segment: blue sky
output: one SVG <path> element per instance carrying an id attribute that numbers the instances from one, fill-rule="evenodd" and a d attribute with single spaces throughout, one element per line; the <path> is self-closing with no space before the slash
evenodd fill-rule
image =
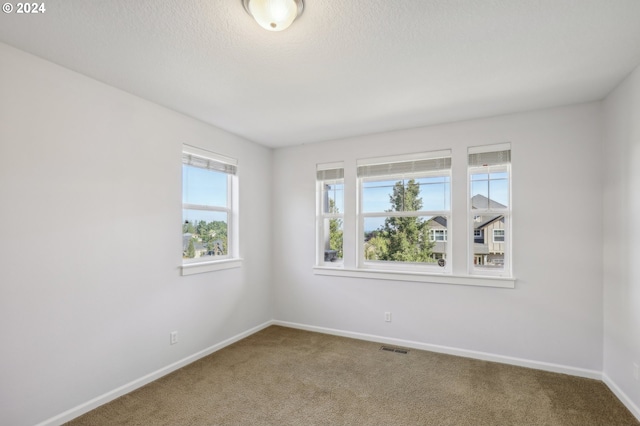
<path id="1" fill-rule="evenodd" d="M 420 195 L 423 205 L 422 210 L 429 211 L 437 211 L 448 210 L 450 207 L 450 184 L 448 176 L 439 176 L 437 177 L 419 178 L 414 180 L 420 185 Z M 393 189 L 396 183 L 400 179 L 387 180 L 367 181 L 363 183 L 363 212 L 367 213 L 374 212 L 382 212 L 392 209 L 392 205 L 390 201 L 390 197 L 393 193 Z M 405 186 L 408 179 L 405 179 Z"/>
<path id="2" fill-rule="evenodd" d="M 226 206 L 228 198 L 227 189 L 227 174 L 191 166 L 184 165 L 182 178 L 183 190 L 183 203 L 202 205 Z M 414 179 L 420 184 L 420 196 L 423 202 L 422 211 L 445 211 L 450 209 L 450 176 L 435 176 Z M 471 178 L 471 197 L 479 193 L 504 205 L 508 205 L 508 174 L 504 172 L 490 173 L 483 173 L 473 174 Z M 363 209 L 364 213 L 381 212 L 392 209 L 390 198 L 395 184 L 400 179 L 383 179 L 379 180 L 369 180 L 363 183 Z M 216 220 L 227 221 L 227 213 L 195 210 L 183 210 L 183 220 L 195 221 L 204 220 L 208 222 Z M 339 212 L 344 212 L 344 183 L 331 184 L 327 195 L 334 201 Z M 365 231 L 371 231 L 378 228 L 384 224 L 385 217 L 365 218 Z"/>
<path id="3" fill-rule="evenodd" d="M 480 194 L 504 205 L 508 206 L 509 199 L 508 178 L 508 172 L 496 172 L 494 173 L 482 173 L 472 174 L 471 179 L 471 196 Z"/>
<path id="4" fill-rule="evenodd" d="M 210 205 L 226 207 L 228 198 L 227 189 L 228 174 L 223 173 L 192 166 L 183 165 L 182 176 L 182 183 L 183 203 L 201 205 Z M 227 222 L 227 214 L 223 212 L 219 212 L 196 210 L 187 210 L 183 209 L 183 222 L 186 220 L 193 222 L 204 220 L 208 222 L 221 220 Z"/>
<path id="5" fill-rule="evenodd" d="M 434 176 L 414 179 L 420 184 L 420 196 L 423 202 L 422 211 L 445 211 L 450 210 L 451 187 L 449 176 Z M 471 180 L 471 196 L 479 194 L 498 202 L 506 206 L 509 200 L 508 179 L 508 173 L 504 172 L 486 173 L 473 174 Z M 363 209 L 364 213 L 382 212 L 393 209 L 390 200 L 390 196 L 393 192 L 393 186 L 401 179 L 384 179 L 380 180 L 369 180 L 363 183 Z M 344 184 L 330 184 L 329 198 L 333 199 L 340 212 L 344 212 Z M 384 224 L 385 217 L 370 217 L 364 219 L 364 229 L 368 232 L 376 229 Z M 424 216 L 427 221 L 432 216 Z"/>

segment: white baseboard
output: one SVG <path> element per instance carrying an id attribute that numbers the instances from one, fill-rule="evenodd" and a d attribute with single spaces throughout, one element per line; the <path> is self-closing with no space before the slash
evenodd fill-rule
<path id="1" fill-rule="evenodd" d="M 245 331 L 203 350 L 144 376 L 42 422 L 35 426 L 58 426 L 145 385 L 204 357 L 266 328 L 271 325 L 275 325 L 374 342 L 382 343 L 482 360 L 496 362 L 599 380 L 603 381 L 636 418 L 640 421 L 640 408 L 605 374 L 599 371 L 531 360 L 457 348 L 361 333 L 295 323 L 277 320 L 271 320 Z"/>
<path id="2" fill-rule="evenodd" d="M 287 327 L 357 339 L 394 345 L 470 358 L 513 365 L 552 372 L 593 379 L 602 380 L 602 372 L 596 370 L 592 370 L 538 361 L 500 355 L 432 344 L 360 333 L 294 323 L 284 321 L 274 320 L 272 324 Z"/>
<path id="3" fill-rule="evenodd" d="M 629 410 L 640 422 L 640 407 L 637 406 L 626 393 L 623 392 L 617 385 L 607 374 L 603 373 L 602 376 L 602 380 L 610 389 L 615 395 Z"/>
<path id="4" fill-rule="evenodd" d="M 273 321 L 269 321 L 252 328 L 178 361 L 135 380 L 64 412 L 40 423 L 35 426 L 58 426 L 128 393 L 129 393 L 147 384 L 206 356 L 249 336 L 273 324 Z"/>

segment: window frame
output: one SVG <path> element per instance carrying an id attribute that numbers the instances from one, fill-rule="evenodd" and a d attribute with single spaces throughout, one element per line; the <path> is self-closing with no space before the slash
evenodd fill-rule
<path id="1" fill-rule="evenodd" d="M 208 256 L 191 259 L 181 259 L 181 275 L 188 275 L 225 269 L 241 267 L 241 260 L 239 255 L 238 196 L 238 160 L 194 146 L 183 144 L 182 149 L 182 169 L 184 175 L 185 156 L 189 156 L 214 163 L 224 170 L 211 170 L 226 174 L 227 186 L 226 206 L 210 204 L 193 204 L 184 202 L 184 185 L 181 190 L 182 198 L 181 204 L 183 215 L 185 210 L 191 210 L 226 213 L 227 221 L 227 253 L 223 255 Z M 184 225 L 184 215 L 181 221 Z"/>
<path id="2" fill-rule="evenodd" d="M 450 240 L 446 242 L 446 250 L 444 254 L 445 265 L 440 267 L 438 263 L 412 262 L 401 262 L 374 260 L 366 260 L 365 255 L 365 218 L 400 217 L 428 217 L 427 221 L 438 216 L 445 218 L 447 222 L 447 231 L 452 230 L 452 198 L 453 190 L 451 161 L 452 157 L 451 150 L 439 150 L 441 151 L 424 152 L 405 155 L 391 156 L 357 160 L 357 169 L 368 166 L 380 166 L 389 164 L 440 159 L 448 159 L 450 167 L 442 169 L 414 172 L 382 174 L 375 176 L 356 176 L 357 187 L 356 226 L 356 248 L 357 252 L 356 263 L 358 270 L 375 272 L 393 271 L 415 273 L 424 273 L 438 275 L 445 274 L 451 274 L 452 270 L 451 262 L 452 246 Z M 449 187 L 448 196 L 448 210 L 391 211 L 377 212 L 364 212 L 364 183 L 385 180 L 389 181 L 396 180 L 407 180 L 428 177 L 437 177 L 446 176 Z"/>
<path id="3" fill-rule="evenodd" d="M 467 262 L 469 275 L 490 277 L 513 278 L 512 265 L 512 189 L 513 185 L 512 178 L 511 143 L 505 143 L 492 145 L 469 147 L 467 151 L 467 188 L 468 218 L 469 228 L 467 240 L 468 246 Z M 487 232 L 483 232 L 485 244 L 489 244 L 489 237 L 491 244 L 503 244 L 503 259 L 501 268 L 492 269 L 475 264 L 478 256 L 475 252 L 475 224 L 477 216 L 497 216 L 496 220 L 505 221 L 501 229 L 504 233 L 504 241 L 494 241 L 494 233 L 496 229 L 492 229 L 491 236 L 487 235 Z M 487 174 L 489 183 L 491 181 L 490 176 L 495 173 L 506 173 L 507 187 L 507 205 L 502 207 L 492 206 L 487 202 L 487 208 L 473 208 L 471 201 L 473 196 L 472 181 L 472 175 Z M 484 155 L 488 158 L 486 165 L 471 164 L 471 155 Z M 508 151 L 507 157 L 501 160 L 493 158 L 499 153 Z M 492 195 L 488 194 L 490 201 Z"/>
<path id="4" fill-rule="evenodd" d="M 322 163 L 316 165 L 316 266 L 322 266 L 341 267 L 344 263 L 344 187 L 345 183 L 344 176 L 344 162 L 332 162 L 330 163 Z M 328 230 L 325 225 L 325 221 L 336 220 L 342 220 L 343 242 L 343 258 L 337 258 L 336 261 L 326 260 L 326 242 L 330 235 L 327 235 Z M 325 212 L 325 185 L 329 184 L 341 184 L 343 188 L 342 193 L 343 198 L 342 203 L 343 207 L 343 211 L 339 213 Z"/>
<path id="5" fill-rule="evenodd" d="M 418 264 L 390 265 L 394 262 L 378 262 L 383 264 L 371 264 L 373 261 L 365 261 L 364 245 L 363 188 L 360 171 L 360 166 L 380 164 L 380 160 L 397 161 L 421 160 L 425 153 L 409 154 L 372 158 L 360 158 L 348 156 L 344 158 L 344 185 L 343 240 L 344 262 L 339 265 L 329 262 L 322 264 L 318 255 L 313 271 L 314 275 L 329 277 L 347 277 L 365 280 L 387 280 L 395 283 L 408 282 L 428 284 L 460 285 L 512 289 L 516 288 L 516 280 L 511 273 L 502 275 L 471 273 L 473 258 L 473 246 L 464 245 L 465 239 L 473 245 L 474 235 L 473 216 L 468 218 L 470 207 L 466 212 L 460 211 L 458 207 L 464 207 L 464 197 L 470 193 L 470 179 L 468 173 L 468 145 L 459 149 L 445 149 L 430 152 L 425 154 L 447 153 L 452 165 L 448 170 L 448 211 L 439 213 L 447 219 L 447 253 L 446 264 L 448 272 L 430 268 L 425 268 Z M 320 237 L 316 237 L 317 252 L 321 254 Z M 488 230 L 480 234 L 485 240 L 490 238 Z M 374 212 L 381 216 L 388 216 L 390 212 Z M 467 161 L 459 157 L 467 153 Z M 511 207 L 511 195 L 509 191 L 509 204 Z M 466 173 L 467 185 L 463 184 Z M 509 183 L 513 183 L 510 172 Z M 427 211 L 414 213 L 432 213 Z M 506 227 L 510 229 L 510 220 Z M 369 228 L 379 225 L 374 223 Z M 464 225 L 466 219 L 469 223 Z"/>

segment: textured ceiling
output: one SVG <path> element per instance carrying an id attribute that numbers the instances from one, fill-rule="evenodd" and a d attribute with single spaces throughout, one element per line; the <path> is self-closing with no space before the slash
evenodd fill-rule
<path id="1" fill-rule="evenodd" d="M 241 0 L 112 0 L 106 1 L 58 0 L 46 2 L 46 13 L 37 15 L 0 14 L 0 41 L 267 146 L 277 147 L 601 99 L 640 63 L 640 0 L 305 0 L 304 14 L 285 32 L 263 31 L 244 11 Z"/>

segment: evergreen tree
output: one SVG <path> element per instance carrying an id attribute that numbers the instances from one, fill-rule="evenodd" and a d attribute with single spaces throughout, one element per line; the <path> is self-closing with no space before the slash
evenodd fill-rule
<path id="1" fill-rule="evenodd" d="M 329 240 L 329 249 L 337 252 L 336 256 L 339 260 L 343 258 L 343 241 L 342 220 L 335 218 L 329 220 L 329 231 L 330 235 Z M 339 213 L 339 209 L 335 206 L 335 202 L 333 199 L 329 199 L 329 213 Z"/>
<path id="2" fill-rule="evenodd" d="M 387 256 L 388 252 L 388 247 L 387 240 L 383 236 L 379 235 L 379 231 L 373 231 L 367 241 L 366 241 L 364 249 L 365 251 L 364 255 L 366 260 L 379 260 Z"/>
<path id="3" fill-rule="evenodd" d="M 427 221 L 419 217 L 388 217 L 379 232 L 380 236 L 375 238 L 383 241 L 369 241 L 370 245 L 374 247 L 375 257 L 380 260 L 408 262 L 432 262 L 432 249 L 435 243 L 430 241 L 428 233 L 429 229 Z M 422 207 L 422 199 L 419 195 L 420 185 L 412 179 L 405 183 L 401 181 L 396 182 L 393 189 L 393 194 L 390 195 L 391 211 L 397 212 L 406 211 L 419 211 Z"/>
<path id="4" fill-rule="evenodd" d="M 196 253 L 195 252 L 195 247 L 193 239 L 190 239 L 189 242 L 186 254 L 187 259 L 188 258 L 194 258 Z"/>
<path id="5" fill-rule="evenodd" d="M 191 222 L 187 221 L 185 221 L 185 222 L 183 225 L 183 234 L 186 233 L 194 234 L 195 232 L 195 228 Z"/>

